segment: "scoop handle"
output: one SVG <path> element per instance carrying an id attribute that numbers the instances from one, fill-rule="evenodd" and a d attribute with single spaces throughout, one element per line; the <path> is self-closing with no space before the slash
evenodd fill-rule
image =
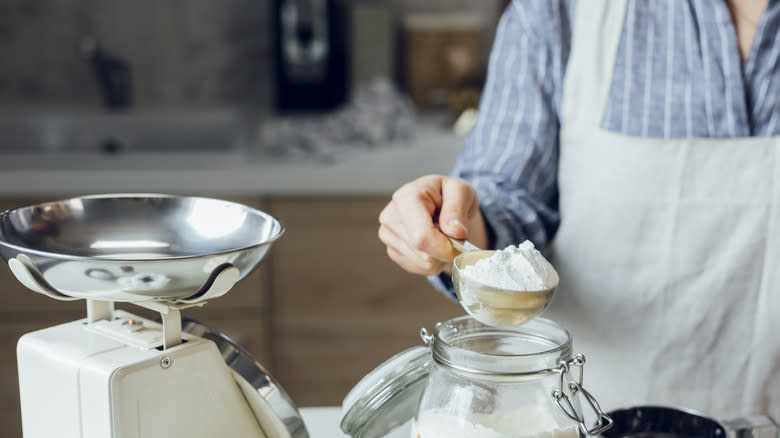
<path id="1" fill-rule="evenodd" d="M 463 240 L 459 239 L 452 238 L 442 231 L 437 221 L 434 221 L 437 230 L 446 236 L 449 240 L 452 246 L 457 250 L 463 253 L 464 252 L 477 251 L 482 249 L 468 241 L 464 239 Z"/>
<path id="2" fill-rule="evenodd" d="M 477 251 L 481 249 L 467 240 L 461 240 L 448 237 L 452 246 L 457 250 L 461 252 Z"/>

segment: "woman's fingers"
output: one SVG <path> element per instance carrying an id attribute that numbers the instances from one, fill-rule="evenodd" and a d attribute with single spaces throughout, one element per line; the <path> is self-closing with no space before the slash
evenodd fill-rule
<path id="1" fill-rule="evenodd" d="M 389 258 L 403 269 L 412 273 L 426 276 L 439 274 L 449 263 L 434 258 L 429 255 L 410 247 L 405 241 L 397 236 L 387 227 L 381 226 L 379 230 L 379 239 L 386 245 Z"/>
<path id="2" fill-rule="evenodd" d="M 391 201 L 380 214 L 380 226 L 378 234 L 380 240 L 386 245 L 389 257 L 407 271 L 418 274 L 427 275 L 436 275 L 450 263 L 452 249 L 445 237 L 444 239 L 446 247 L 445 258 L 441 259 L 418 248 L 419 240 L 426 238 L 418 236 L 412 237 L 403 219 L 400 208 L 405 208 L 397 202 Z M 434 227 L 430 232 L 440 234 Z"/>
<path id="3" fill-rule="evenodd" d="M 395 215 L 393 223 L 398 225 L 394 230 L 410 247 L 443 261 L 449 261 L 456 255 L 447 238 L 439 230 L 435 221 L 442 204 L 442 182 L 444 177 L 434 175 L 419 178 L 405 185 L 395 192 L 391 204 Z"/>
<path id="4" fill-rule="evenodd" d="M 464 239 L 468 237 L 468 232 L 467 225 L 477 209 L 478 211 L 478 198 L 475 190 L 469 185 L 462 180 L 451 178 L 447 178 L 442 183 L 442 204 L 439 219 L 439 223 L 443 232 L 452 237 L 460 239 Z"/>
<path id="5" fill-rule="evenodd" d="M 399 188 L 393 195 L 392 199 L 380 214 L 379 238 L 386 245 L 388 257 L 404 269 L 415 274 L 436 275 L 449 266 L 452 260 L 458 253 L 451 245 L 447 236 L 459 238 L 469 238 L 472 228 L 484 231 L 484 226 L 478 207 L 477 193 L 465 181 L 436 175 L 429 175 L 417 179 Z M 476 216 L 478 224 L 474 225 Z"/>

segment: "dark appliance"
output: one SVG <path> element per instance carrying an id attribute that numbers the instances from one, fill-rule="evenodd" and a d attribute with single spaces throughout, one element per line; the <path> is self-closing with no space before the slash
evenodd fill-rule
<path id="1" fill-rule="evenodd" d="M 326 110 L 334 108 L 345 102 L 348 90 L 347 16 L 347 9 L 343 0 L 274 0 L 275 70 L 275 93 L 277 109 L 282 112 L 297 111 Z"/>

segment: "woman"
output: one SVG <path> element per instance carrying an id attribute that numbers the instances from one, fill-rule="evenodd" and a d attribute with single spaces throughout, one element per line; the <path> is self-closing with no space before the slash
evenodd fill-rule
<path id="1" fill-rule="evenodd" d="M 775 70 L 780 60 L 780 3 L 776 1 L 638 0 L 625 1 L 517 0 L 505 11 L 497 34 L 479 118 L 452 177 L 428 175 L 401 187 L 381 214 L 379 234 L 391 259 L 408 271 L 429 276 L 438 287 L 452 295 L 448 266 L 455 254 L 444 235 L 468 239 L 482 247 L 500 248 L 530 239 L 540 248 L 549 250 L 562 281 L 547 316 L 566 326 L 575 336 L 575 349 L 589 358 L 585 380 L 606 410 L 638 404 L 662 404 L 694 409 L 722 418 L 765 413 L 780 419 L 780 329 L 780 217 L 774 203 L 780 200 L 780 117 L 780 79 Z"/>

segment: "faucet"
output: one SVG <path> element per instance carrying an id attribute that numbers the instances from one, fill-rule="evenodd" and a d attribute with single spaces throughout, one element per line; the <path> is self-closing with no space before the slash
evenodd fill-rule
<path id="1" fill-rule="evenodd" d="M 106 108 L 112 111 L 126 110 L 132 105 L 132 76 L 130 67 L 127 61 L 117 56 L 107 53 L 103 48 L 99 46 L 94 38 L 88 36 L 80 38 L 79 47 L 80 53 L 91 65 L 105 104 Z"/>

